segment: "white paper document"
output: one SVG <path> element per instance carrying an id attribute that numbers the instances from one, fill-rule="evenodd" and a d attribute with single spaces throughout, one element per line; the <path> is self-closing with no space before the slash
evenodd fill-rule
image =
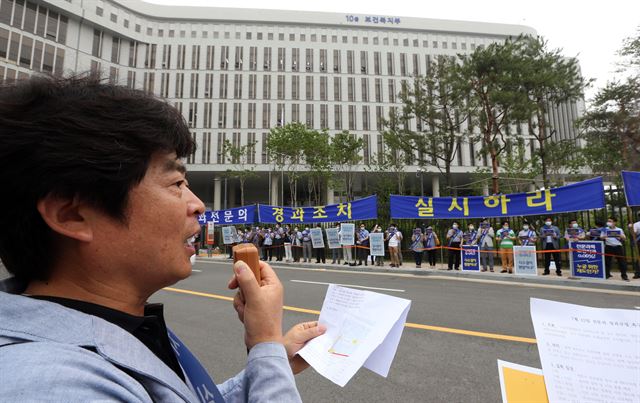
<path id="1" fill-rule="evenodd" d="M 312 340 L 298 353 L 319 373 L 340 386 L 344 386 L 353 377 L 360 367 L 364 366 L 383 377 L 387 376 L 398 346 L 410 306 L 412 301 L 395 297 L 363 290 L 357 290 L 331 284 L 328 288 L 320 315 L 319 322 L 327 326 L 326 333 Z"/>
<path id="2" fill-rule="evenodd" d="M 640 402 L 640 311 L 634 310 L 594 308 L 532 298 L 530 308 L 548 395 L 550 402 Z"/>

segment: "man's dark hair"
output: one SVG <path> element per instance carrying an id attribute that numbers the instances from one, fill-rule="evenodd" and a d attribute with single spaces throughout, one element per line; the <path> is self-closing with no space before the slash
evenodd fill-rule
<path id="1" fill-rule="evenodd" d="M 79 75 L 67 78 L 38 76 L 9 85 L 0 85 L 0 179 L 7 192 L 0 200 L 0 257 L 10 273 L 23 280 L 30 281 L 34 279 L 46 280 L 56 258 L 53 232 L 46 224 L 37 210 L 37 202 L 48 195 L 65 198 L 79 198 L 126 224 L 129 191 L 143 179 L 152 155 L 159 152 L 176 153 L 178 158 L 184 158 L 195 150 L 195 144 L 181 114 L 166 102 L 142 91 L 107 84 L 95 76 Z"/>
<path id="2" fill-rule="evenodd" d="M 614 221 L 612 222 L 616 222 L 617 224 L 618 219 L 617 221 L 617 217 L 616 217 L 612 215 L 613 216 L 609 216 L 608 219 Z"/>

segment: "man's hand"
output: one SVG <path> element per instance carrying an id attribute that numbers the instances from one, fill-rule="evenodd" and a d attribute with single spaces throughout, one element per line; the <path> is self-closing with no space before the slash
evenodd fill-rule
<path id="1" fill-rule="evenodd" d="M 309 322 L 304 322 L 293 326 L 284 336 L 284 344 L 293 374 L 298 374 L 310 366 L 303 358 L 296 354 L 306 343 L 312 339 L 325 333 L 326 329 L 325 325 L 321 325 L 316 321 Z"/>
<path id="2" fill-rule="evenodd" d="M 245 344 L 249 350 L 258 343 L 267 342 L 283 343 L 282 326 L 283 286 L 274 271 L 267 263 L 260 261 L 261 279 L 261 284 L 259 285 L 254 275 L 246 263 L 239 261 L 234 264 L 234 276 L 227 285 L 231 289 L 240 288 L 234 299 L 234 306 L 240 319 L 245 324 Z"/>

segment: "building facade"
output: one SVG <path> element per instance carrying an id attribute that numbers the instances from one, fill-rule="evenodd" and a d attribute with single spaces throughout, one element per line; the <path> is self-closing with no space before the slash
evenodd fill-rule
<path id="1" fill-rule="evenodd" d="M 136 0 L 0 0 L 0 79 L 15 80 L 40 72 L 57 74 L 88 71 L 101 72 L 114 82 L 151 92 L 163 98 L 181 110 L 192 131 L 199 150 L 188 158 L 189 177 L 193 187 L 211 209 L 238 206 L 238 184 L 224 175 L 229 168 L 223 150 L 225 139 L 237 146 L 250 144 L 246 160 L 258 175 L 248 180 L 244 203 L 283 203 L 288 191 L 284 175 L 269 161 L 265 145 L 271 127 L 297 121 L 315 129 L 328 129 L 330 134 L 346 130 L 363 140 L 362 163 L 356 168 L 355 193 L 367 194 L 367 183 L 376 177 L 365 168 L 382 147 L 381 123 L 392 108 L 399 106 L 398 93 L 404 82 L 411 82 L 413 76 L 423 74 L 431 61 L 438 57 L 474 52 L 475 48 L 521 34 L 535 34 L 534 30 L 526 26 L 359 14 L 166 6 L 155 5 Z M 456 183 L 469 181 L 469 172 L 488 164 L 486 156 L 478 156 L 479 145 L 462 138 L 453 169 Z M 573 123 L 581 112 L 580 103 L 563 105 L 549 113 L 558 138 L 575 138 Z M 409 185 L 434 195 L 438 194 L 438 171 L 410 164 L 405 167 Z M 334 202 L 334 191 L 326 190 L 326 203 Z M 527 153 L 531 153 L 535 144 L 525 138 Z"/>

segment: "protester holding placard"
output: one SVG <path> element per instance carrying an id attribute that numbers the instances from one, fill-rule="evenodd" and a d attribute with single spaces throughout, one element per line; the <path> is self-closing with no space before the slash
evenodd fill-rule
<path id="1" fill-rule="evenodd" d="M 367 266 L 367 262 L 369 250 L 369 231 L 366 229 L 364 224 L 361 224 L 359 230 L 357 234 L 357 246 L 358 266 L 362 265 L 363 261 L 365 266 Z"/>
<path id="2" fill-rule="evenodd" d="M 428 226 L 425 230 L 423 241 L 423 245 L 425 249 L 426 257 L 431 269 L 435 269 L 436 263 L 436 248 L 440 243 L 437 234 L 434 232 L 432 227 Z"/>
<path id="3" fill-rule="evenodd" d="M 459 227 L 459 223 L 456 221 L 454 221 L 451 228 L 448 231 L 446 235 L 446 240 L 450 249 L 448 251 L 448 270 L 459 270 L 460 266 L 460 248 L 463 236 L 463 231 Z"/>
<path id="4" fill-rule="evenodd" d="M 516 239 L 514 231 L 510 229 L 508 221 L 503 221 L 501 229 L 497 231 L 497 237 L 498 237 L 503 269 L 500 273 L 513 273 L 513 248 L 515 239 Z"/>
<path id="5" fill-rule="evenodd" d="M 537 240 L 537 236 L 535 231 L 527 221 L 524 221 L 522 230 L 518 234 L 518 238 L 520 245 L 524 246 L 535 245 Z"/>
<path id="6" fill-rule="evenodd" d="M 423 253 L 423 247 L 425 235 L 421 232 L 423 231 L 419 227 L 414 229 L 412 234 L 410 247 L 413 252 L 416 266 L 416 268 L 421 268 L 422 259 Z"/>
<path id="7" fill-rule="evenodd" d="M 391 263 L 391 267 L 400 267 L 402 263 L 401 264 L 400 251 L 400 247 L 403 236 L 397 227 L 395 223 L 392 223 L 387 231 L 386 239 L 384 240 L 388 241 L 388 246 L 390 254 Z"/>
<path id="8" fill-rule="evenodd" d="M 495 234 L 494 230 L 487 219 L 483 219 L 480 224 L 480 228 L 478 236 L 478 244 L 480 247 L 480 258 L 482 267 L 481 272 L 487 272 L 487 264 L 491 273 L 494 271 L 494 238 Z"/>
<path id="9" fill-rule="evenodd" d="M 595 222 L 595 226 L 589 229 L 588 233 L 586 235 L 587 239 L 593 241 L 597 240 L 597 241 L 601 240 L 601 235 L 603 231 L 606 231 L 606 227 L 604 222 L 601 220 L 596 220 Z"/>
<path id="10" fill-rule="evenodd" d="M 316 234 L 312 234 L 319 238 L 317 244 L 312 245 L 315 253 L 316 259 L 316 263 L 326 263 L 325 250 L 321 226 L 318 224 L 314 230 Z"/>
<path id="11" fill-rule="evenodd" d="M 628 281 L 627 273 L 627 265 L 623 242 L 627 239 L 622 229 L 617 227 L 617 218 L 612 216 L 607 220 L 607 228 L 601 235 L 601 239 L 605 240 L 605 256 L 606 278 L 611 278 L 612 259 L 615 257 L 623 280 Z"/>
<path id="12" fill-rule="evenodd" d="M 290 234 L 290 238 L 292 245 L 292 253 L 294 262 L 299 262 L 302 255 L 302 233 L 300 232 L 298 227 L 294 227 Z"/>
<path id="13" fill-rule="evenodd" d="M 468 223 L 468 230 L 464 232 L 463 237 L 463 245 L 476 245 L 478 240 L 477 237 L 477 231 L 472 223 Z"/>
<path id="14" fill-rule="evenodd" d="M 569 224 L 569 227 L 565 230 L 564 237 L 567 242 L 582 240 L 586 238 L 585 232 L 579 225 L 576 219 L 572 219 Z"/>
<path id="15" fill-rule="evenodd" d="M 353 235 L 350 230 L 348 230 L 349 225 L 341 225 L 339 234 L 340 238 L 340 242 L 342 246 L 343 255 L 344 259 L 344 265 L 355 266 L 355 261 L 352 249 L 354 245 L 353 244 Z M 345 242 L 348 238 L 348 242 L 346 244 Z"/>
<path id="16" fill-rule="evenodd" d="M 303 257 L 303 261 L 306 262 L 311 262 L 313 248 L 312 247 L 310 231 L 309 227 L 306 227 L 302 232 L 302 237 Z"/>
<path id="17" fill-rule="evenodd" d="M 384 260 L 384 256 L 375 256 L 371 255 L 372 261 L 372 266 L 375 263 L 376 266 L 383 266 Z M 376 224 L 372 230 L 372 233 L 380 233 L 382 232 L 382 228 L 380 225 Z M 382 251 L 384 251 L 384 246 L 383 244 Z M 371 245 L 371 240 L 370 243 Z"/>
<path id="18" fill-rule="evenodd" d="M 265 252 L 265 260 L 271 261 L 273 257 L 273 234 L 271 229 L 268 228 L 264 230 L 264 241 L 263 245 Z"/>
<path id="19" fill-rule="evenodd" d="M 553 224 L 553 219 L 550 217 L 546 217 L 544 226 L 541 227 L 540 232 L 540 238 L 542 242 L 542 251 L 551 251 L 544 254 L 545 267 L 543 275 L 550 275 L 550 263 L 552 255 L 555 263 L 557 276 L 561 276 L 561 264 L 559 248 L 560 231 L 558 227 Z"/>

